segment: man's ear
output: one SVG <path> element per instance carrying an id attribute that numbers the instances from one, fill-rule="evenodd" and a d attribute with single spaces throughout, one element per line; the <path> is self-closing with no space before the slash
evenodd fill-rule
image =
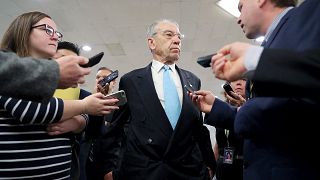
<path id="1" fill-rule="evenodd" d="M 267 0 L 259 0 L 257 1 L 259 8 L 260 6 L 260 8 L 266 4 Z"/>
<path id="2" fill-rule="evenodd" d="M 150 49 L 150 50 L 154 50 L 156 45 L 155 46 L 155 42 L 153 38 L 148 38 L 148 45 Z"/>

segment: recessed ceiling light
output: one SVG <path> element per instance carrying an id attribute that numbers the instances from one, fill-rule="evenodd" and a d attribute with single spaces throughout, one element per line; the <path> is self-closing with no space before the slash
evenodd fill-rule
<path id="1" fill-rule="evenodd" d="M 84 45 L 83 47 L 82 45 L 82 50 L 87 51 L 91 51 L 93 49 L 88 45 Z"/>
<path id="2" fill-rule="evenodd" d="M 218 0 L 216 4 L 224 10 L 230 14 L 238 18 L 240 15 L 240 11 L 239 13 L 238 6 L 239 0 Z"/>

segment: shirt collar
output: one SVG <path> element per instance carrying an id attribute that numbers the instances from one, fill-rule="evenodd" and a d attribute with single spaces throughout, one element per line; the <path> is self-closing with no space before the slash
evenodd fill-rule
<path id="1" fill-rule="evenodd" d="M 267 31 L 265 37 L 265 41 L 269 41 L 268 40 L 272 33 L 279 23 L 282 18 L 286 15 L 288 11 L 292 9 L 293 8 L 292 6 L 287 8 L 283 11 L 276 17 L 275 18 L 272 22 Z"/>
<path id="2" fill-rule="evenodd" d="M 163 67 L 164 65 L 164 64 L 158 61 L 153 59 L 152 62 L 152 69 L 153 67 L 155 71 L 159 73 Z M 176 69 L 175 68 L 175 64 L 170 64 L 172 65 L 168 65 L 171 69 L 172 70 Z"/>

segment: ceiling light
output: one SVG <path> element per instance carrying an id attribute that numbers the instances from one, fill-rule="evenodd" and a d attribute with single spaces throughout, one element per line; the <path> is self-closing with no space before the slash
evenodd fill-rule
<path id="1" fill-rule="evenodd" d="M 216 2 L 217 5 L 224 10 L 230 14 L 238 18 L 240 15 L 240 11 L 239 13 L 238 6 L 239 0 L 220 0 Z"/>
<path id="2" fill-rule="evenodd" d="M 82 46 L 82 50 L 87 51 L 91 51 L 93 49 L 89 46 L 87 45 L 83 45 L 85 46 Z"/>

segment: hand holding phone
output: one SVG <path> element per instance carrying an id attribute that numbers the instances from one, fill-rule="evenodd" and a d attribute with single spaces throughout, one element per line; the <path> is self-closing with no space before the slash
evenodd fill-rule
<path id="1" fill-rule="evenodd" d="M 229 83 L 225 83 L 223 86 L 224 89 L 227 94 L 232 97 L 235 98 L 231 93 L 231 92 L 235 92 L 234 91 Z"/>
<path id="2" fill-rule="evenodd" d="M 215 54 L 211 54 L 206 56 L 199 57 L 197 60 L 197 63 L 201 65 L 201 66 L 206 68 L 207 67 L 211 67 L 211 60 L 213 56 L 217 54 L 218 53 L 213 53 Z"/>
<path id="3" fill-rule="evenodd" d="M 103 79 L 98 82 L 103 88 L 104 86 L 112 81 L 118 77 L 118 70 L 116 70 L 114 71 Z"/>
<path id="4" fill-rule="evenodd" d="M 80 66 L 84 68 L 91 67 L 99 63 L 104 55 L 104 52 L 101 52 L 99 53 L 94 56 L 90 58 L 89 57 L 89 62 L 87 64 L 81 65 Z"/>
<path id="5" fill-rule="evenodd" d="M 125 91 L 121 90 L 107 95 L 106 94 L 105 98 L 115 98 L 119 100 L 115 105 L 117 106 L 121 106 L 125 104 L 127 101 L 127 100 L 126 96 Z"/>

